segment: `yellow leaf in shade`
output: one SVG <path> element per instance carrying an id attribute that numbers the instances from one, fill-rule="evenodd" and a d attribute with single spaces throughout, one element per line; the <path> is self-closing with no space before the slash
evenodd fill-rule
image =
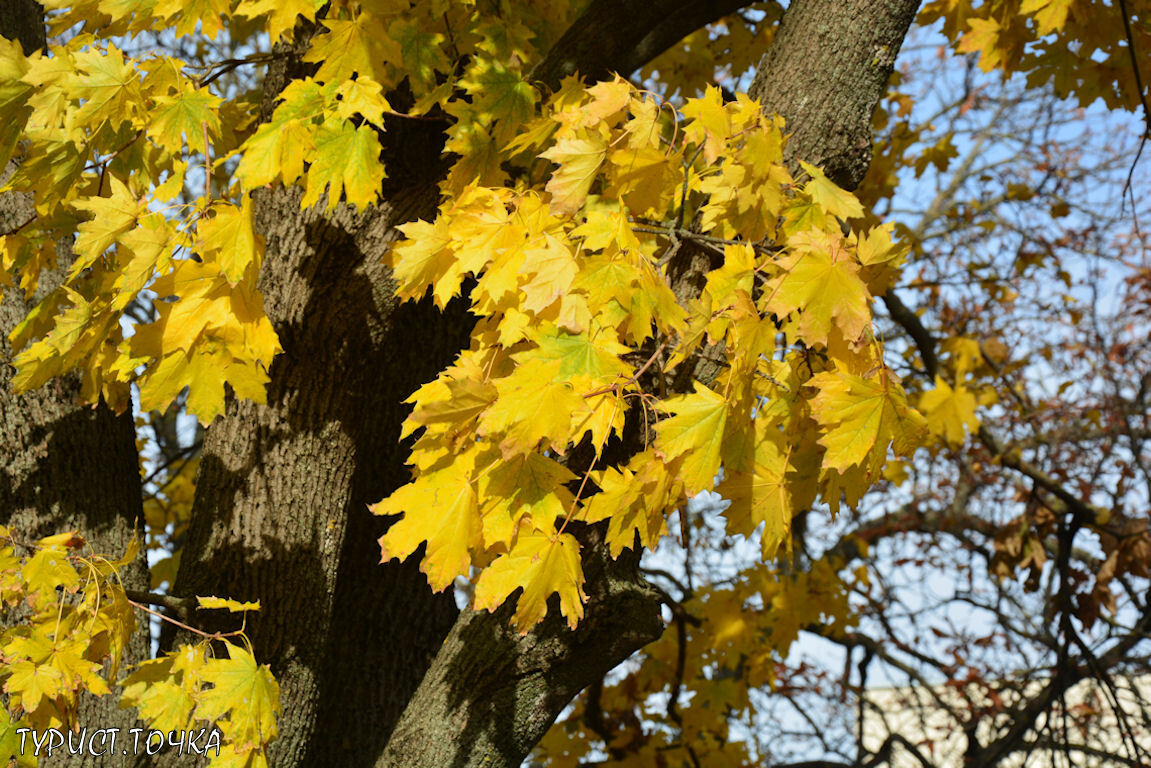
<path id="1" fill-rule="evenodd" d="M 8 756 L 12 761 L 13 768 L 36 768 L 38 761 L 33 749 L 28 749 L 26 745 L 21 750 L 21 743 L 27 741 L 27 736 L 17 732 L 21 729 L 31 727 L 24 719 L 13 719 L 6 707 L 0 707 L 0 755 Z"/>
<path id="2" fill-rule="evenodd" d="M 618 557 L 624 548 L 634 548 L 638 532 L 640 546 L 653 549 L 666 530 L 665 511 L 679 500 L 683 486 L 675 481 L 674 474 L 650 449 L 637 455 L 622 469 L 608 468 L 593 476 L 601 491 L 588 500 L 580 517 L 588 522 L 609 521 L 607 540 L 612 557 Z"/>
<path id="3" fill-rule="evenodd" d="M 456 577 L 466 575 L 471 564 L 470 550 L 482 550 L 482 525 L 472 476 L 475 463 L 474 450 L 451 458 L 450 463 L 421 474 L 414 480 L 371 508 L 376 515 L 394 515 L 403 513 L 403 518 L 392 525 L 379 540 L 383 563 L 394 558 L 405 560 L 427 540 L 427 548 L 421 567 L 433 589 L 440 591 L 450 586 Z"/>
<path id="4" fill-rule="evenodd" d="M 186 687 L 178 684 L 166 676 L 146 681 L 138 671 L 124 680 L 124 688 L 121 698 L 122 706 L 131 706 L 137 709 L 140 717 L 148 723 L 149 727 L 166 733 L 175 730 L 187 729 L 196 701 Z"/>
<path id="5" fill-rule="evenodd" d="M 68 559 L 68 552 L 62 547 L 44 547 L 39 549 L 27 561 L 22 570 L 22 576 L 28 584 L 30 591 L 38 591 L 45 595 L 55 596 L 55 591 L 58 586 L 72 591 L 79 586 L 80 576 Z"/>
<path id="6" fill-rule="evenodd" d="M 848 341 L 859 339 L 871 323 L 870 296 L 859 274 L 859 266 L 852 261 L 840 237 L 823 233 L 802 233 L 789 239 L 789 253 L 775 264 L 783 273 L 769 281 L 767 288 L 767 309 L 781 318 L 799 309 L 796 321 L 800 336 L 808 343 L 827 344 L 833 321 Z"/>
<path id="7" fill-rule="evenodd" d="M 729 406 L 722 396 L 697 381 L 694 385 L 695 393 L 669 398 L 660 405 L 661 409 L 674 413 L 672 417 L 656 424 L 657 438 L 654 446 L 669 459 L 683 457 L 681 471 L 687 494 L 692 495 L 711 488 L 720 465 L 722 443 Z"/>
<path id="8" fill-rule="evenodd" d="M 404 75 L 410 78 L 413 85 L 420 86 L 418 92 L 435 85 L 437 72 L 446 73 L 450 72 L 452 66 L 442 48 L 445 36 L 427 31 L 425 24 L 410 18 L 400 18 L 391 22 L 388 28 L 388 37 L 399 50 Z M 400 61 L 393 59 L 393 63 L 398 65 Z"/>
<path id="9" fill-rule="evenodd" d="M 206 663 L 202 672 L 202 680 L 215 686 L 202 693 L 196 712 L 196 717 L 214 721 L 220 720 L 225 714 L 230 715 L 224 728 L 227 743 L 236 748 L 252 748 L 261 746 L 277 736 L 276 716 L 280 711 L 280 688 L 266 665 L 258 665 L 254 658 L 245 648 L 225 641 L 229 655 L 229 659 L 211 659 Z"/>
<path id="10" fill-rule="evenodd" d="M 621 199 L 633 213 L 642 216 L 652 214 L 660 218 L 680 186 L 683 173 L 682 162 L 677 155 L 669 155 L 661 148 L 654 146 L 643 146 L 636 148 L 622 148 L 611 151 L 608 156 L 608 180 L 605 194 Z"/>
<path id="11" fill-rule="evenodd" d="M 956 50 L 962 53 L 979 52 L 979 66 L 985 72 L 989 72 L 1001 64 L 1003 60 L 1003 50 L 1000 45 L 1000 37 L 1005 30 L 995 18 L 972 18 L 968 20 L 969 29 L 960 40 Z"/>
<path id="12" fill-rule="evenodd" d="M 841 219 L 857 218 L 863 215 L 863 208 L 857 198 L 851 193 L 839 187 L 826 177 L 822 170 L 804 161 L 799 161 L 802 168 L 812 178 L 804 186 L 804 190 L 816 204 L 820 206 L 824 211 Z"/>
<path id="13" fill-rule="evenodd" d="M 74 208 L 92 214 L 92 218 L 78 226 L 78 235 L 73 248 L 78 257 L 72 265 L 69 272 L 70 279 L 74 278 L 84 269 L 92 265 L 120 236 L 134 228 L 138 217 L 146 214 L 146 202 L 132 194 L 128 187 L 113 175 L 110 180 L 112 194 L 108 197 L 81 198 L 72 203 Z"/>
<path id="14" fill-rule="evenodd" d="M 545 189 L 551 194 L 551 207 L 557 214 L 572 214 L 583 205 L 593 181 L 605 158 L 607 151 L 607 140 L 599 134 L 592 132 L 583 132 L 577 135 L 559 139 L 554 146 L 539 155 L 558 164 Z"/>
<path id="15" fill-rule="evenodd" d="M 203 34 L 214 40 L 217 33 L 224 28 L 223 18 L 229 15 L 232 3 L 228 0 L 158 0 L 152 12 L 159 17 L 170 17 L 176 21 L 176 35 L 189 35 L 196 31 L 198 26 Z"/>
<path id="16" fill-rule="evenodd" d="M 1038 25 L 1038 37 L 1044 37 L 1063 28 L 1074 0 L 1024 0 L 1018 12 L 1033 15 Z"/>
<path id="17" fill-rule="evenodd" d="M 472 96 L 472 105 L 482 119 L 494 122 L 492 135 L 497 145 L 504 146 L 514 137 L 521 127 L 534 117 L 536 104 L 539 98 L 537 90 L 518 72 L 497 61 L 486 58 L 475 58 L 459 84 Z"/>
<path id="18" fill-rule="evenodd" d="M 703 145 L 703 157 L 708 164 L 714 163 L 724 152 L 727 137 L 732 133 L 731 115 L 724 106 L 720 89 L 714 86 L 708 86 L 703 97 L 688 100 L 681 109 L 683 116 L 692 120 L 684 128 L 684 133 L 691 142 Z"/>
<path id="19" fill-rule="evenodd" d="M 206 89 L 187 88 L 172 95 L 157 96 L 154 108 L 149 112 L 151 120 L 149 135 L 157 144 L 174 153 L 179 153 L 186 142 L 188 150 L 202 153 L 204 149 L 204 126 L 207 126 L 209 141 L 219 137 L 221 132 L 218 110 L 221 99 Z"/>
<path id="20" fill-rule="evenodd" d="M 886 369 L 873 378 L 832 372 L 819 373 L 808 382 L 820 391 L 811 401 L 813 415 L 820 425 L 824 435 L 818 441 L 827 449 L 822 466 L 844 472 L 855 464 L 877 474 L 886 458 L 889 445 L 900 455 L 910 455 L 921 442 L 926 428 L 923 417 L 909 405 L 897 377 Z"/>
<path id="21" fill-rule="evenodd" d="M 498 558 L 481 573 L 475 585 L 474 608 L 494 611 L 517 589 L 523 588 L 517 602 L 514 622 L 520 634 L 525 634 L 546 616 L 548 600 L 552 594 L 559 593 L 561 613 L 573 630 L 583 614 L 583 602 L 587 599 L 581 587 L 584 581 L 577 540 L 569 534 L 552 534 L 521 529 L 512 550 Z"/>
<path id="22" fill-rule="evenodd" d="M 197 251 L 205 256 L 213 257 L 230 284 L 236 286 L 250 265 L 259 268 L 263 250 L 263 237 L 255 235 L 252 218 L 253 208 L 250 195 L 244 195 L 240 209 L 229 203 L 218 203 L 212 207 L 215 216 L 201 221 L 198 231 L 199 239 Z"/>
<path id="23" fill-rule="evenodd" d="M 211 596 L 197 596 L 198 607 L 204 609 L 225 609 L 233 613 L 253 610 L 260 611 L 260 605 L 259 601 L 240 602 L 236 600 Z"/>
<path id="24" fill-rule="evenodd" d="M 630 82 L 617 75 L 612 80 L 600 82 L 588 88 L 586 92 L 591 98 L 590 102 L 580 106 L 579 110 L 582 115 L 594 122 L 610 122 L 627 108 L 632 99 L 633 87 Z"/>
<path id="25" fill-rule="evenodd" d="M 940 377 L 935 376 L 935 389 L 922 393 L 919 402 L 919 408 L 925 416 L 931 432 L 954 445 L 962 443 L 965 438 L 965 428 L 972 433 L 978 430 L 979 422 L 975 414 L 976 400 L 973 394 L 962 385 L 952 389 L 949 384 Z"/>
<path id="26" fill-rule="evenodd" d="M 380 159 L 381 148 L 375 129 L 368 125 L 357 127 L 345 120 L 334 118 L 324 122 L 315 134 L 315 156 L 309 169 L 305 194 L 301 202 L 302 207 L 309 207 L 318 201 L 325 188 L 328 188 L 327 209 L 335 208 L 343 192 L 348 203 L 358 206 L 361 211 L 377 201 L 384 176 L 384 169 Z"/>
<path id="27" fill-rule="evenodd" d="M 69 690 L 83 689 L 96 696 L 108 694 L 110 690 L 105 680 L 100 676 L 101 665 L 83 658 L 89 650 L 90 642 L 88 638 L 80 637 L 72 639 L 57 639 L 48 662 L 62 673 L 62 689 Z"/>
<path id="28" fill-rule="evenodd" d="M 774 556 L 789 535 L 791 520 L 795 510 L 786 478 L 789 468 L 789 450 L 783 435 L 775 425 L 760 419 L 756 423 L 754 458 L 751 471 L 731 471 L 725 465 L 725 477 L 717 489 L 718 493 L 732 502 L 724 513 L 729 531 L 750 537 L 760 524 L 764 525 L 761 542 L 765 559 Z"/>
<path id="29" fill-rule="evenodd" d="M 557 360 L 541 360 L 531 359 L 519 365 L 509 376 L 499 379 L 495 383 L 499 396 L 495 403 L 480 417 L 480 434 L 486 436 L 502 436 L 499 446 L 505 458 L 535 450 L 542 439 L 548 441 L 547 447 L 562 453 L 571 437 L 573 419 L 582 416 L 588 409 L 582 398 L 559 374 L 561 362 Z"/>

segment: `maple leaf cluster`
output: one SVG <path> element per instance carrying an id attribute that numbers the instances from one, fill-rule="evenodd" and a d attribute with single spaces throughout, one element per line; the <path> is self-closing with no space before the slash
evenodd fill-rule
<path id="1" fill-rule="evenodd" d="M 38 760 L 31 750 L 21 750 L 17 729 L 68 729 L 75 725 L 79 694 L 110 695 L 113 681 L 122 686 L 121 705 L 136 707 L 142 719 L 152 728 L 163 732 L 191 730 L 193 723 L 214 724 L 223 732 L 222 747 L 208 764 L 267 766 L 265 747 L 277 734 L 275 715 L 280 710 L 279 689 L 267 666 L 258 665 L 248 648 L 229 639 L 243 636 L 243 631 L 207 636 L 197 645 L 183 645 L 161 658 L 143 662 L 121 680 L 117 680 L 124 652 L 137 628 L 136 611 L 144 607 L 130 598 L 121 583 L 119 571 L 137 560 L 139 542 L 134 538 L 123 556 L 114 560 L 89 550 L 86 540 L 72 531 L 28 542 L 6 527 L 0 527 L 0 610 L 16 615 L 0 635 L 0 684 L 9 701 L 0 710 L 0 749 L 15 756 L 19 766 L 35 766 Z M 197 600 L 198 608 L 241 612 L 259 609 L 259 605 L 208 596 Z M 221 647 L 212 648 L 212 640 L 222 640 L 228 656 L 221 658 Z"/>
<path id="2" fill-rule="evenodd" d="M 400 226 L 406 237 L 389 255 L 401 298 L 415 299 L 430 291 L 441 307 L 474 279 L 468 298 L 477 321 L 470 348 L 436 379 L 415 392 L 404 435 L 420 432 L 411 452 L 414 479 L 373 508 L 379 514 L 404 516 L 380 539 L 384 558 L 406 558 L 426 543 L 422 566 L 437 591 L 476 570 L 475 607 L 495 609 L 520 588 L 515 621 L 523 632 L 546 615 L 548 597 L 558 593 L 560 610 L 573 627 L 582 614 L 583 576 L 571 521 L 608 524 L 607 544 L 613 557 L 637 545 L 651 549 L 666 532 L 666 516 L 725 472 L 718 491 L 733 502 L 726 514 L 732 533 L 761 536 L 765 556 L 787 545 L 791 516 L 822 498 L 835 509 L 843 497 L 853 504 L 880 476 L 890 451 L 907 457 L 926 439 L 926 422 L 910 404 L 871 332 L 871 296 L 897 269 L 903 253 L 883 227 L 844 234 L 843 222 L 863 215 L 859 203 L 808 163 L 798 184 L 784 165 L 784 126 L 743 95 L 725 104 L 716 88 L 684 104 L 678 116 L 620 79 L 585 88 L 569 79 L 511 142 L 518 149 L 531 149 L 541 186 L 519 190 L 470 184 L 448 195 L 435 220 Z M 682 246 L 707 255 L 698 295 L 679 296 L 671 265 Z M 643 447 L 621 462 L 604 460 L 609 446 L 625 439 L 629 418 L 651 426 Z M 719 361 L 719 373 L 700 378 L 700 360 Z M 581 445 L 595 458 L 580 467 L 569 460 Z M 700 222 L 695 230 L 678 230 L 691 210 Z"/>

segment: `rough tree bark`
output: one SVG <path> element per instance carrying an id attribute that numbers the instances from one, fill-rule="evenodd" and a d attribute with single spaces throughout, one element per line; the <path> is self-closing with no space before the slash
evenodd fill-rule
<path id="1" fill-rule="evenodd" d="M 822 167 L 830 178 L 845 189 L 854 190 L 864 178 L 872 158 L 872 116 L 886 88 L 897 55 L 921 0 L 792 0 L 773 42 L 760 62 L 748 94 L 760 101 L 765 110 L 785 117 L 788 155 Z"/>
<path id="2" fill-rule="evenodd" d="M 57 243 L 57 267 L 45 272 L 31 301 L 25 302 L 20 288 L 6 288 L 0 301 L 0 525 L 10 526 L 21 539 L 28 541 L 73 529 L 82 532 L 94 552 L 119 556 L 124 553 L 142 521 L 141 487 L 132 417 L 129 411 L 118 416 L 101 402 L 95 407 L 79 406 L 80 378 L 77 374 L 56 378 L 37 390 L 18 395 L 12 393 L 13 351 L 7 337 L 27 312 L 61 282 L 72 257 L 70 239 Z M 27 53 L 46 46 L 42 7 L 31 0 L 16 0 L 0 5 L 0 36 L 19 41 Z M 107 697 L 82 696 L 77 720 L 105 727 L 131 728 L 137 725 L 134 712 L 118 708 L 118 691 Z M 10 193 L 0 195 L 0 232 L 12 231 L 34 215 L 32 200 L 25 195 Z M 143 553 L 131 567 L 124 569 L 124 584 L 130 589 L 148 589 L 148 572 Z M 138 633 L 125 652 L 125 665 L 148 658 L 147 633 Z M 78 755 L 55 760 L 52 765 L 93 766 L 101 763 L 96 757 Z M 0 183 L 14 171 L 14 164 L 0 172 Z"/>
<path id="3" fill-rule="evenodd" d="M 389 156 L 397 160 L 382 204 L 360 215 L 342 204 L 331 214 L 299 210 L 297 190 L 262 191 L 257 197 L 257 229 L 268 239 L 260 286 L 285 350 L 272 365 L 267 405 L 233 401 L 207 433 L 190 530 L 174 595 L 217 594 L 262 601 L 263 611 L 249 626 L 257 657 L 271 664 L 283 687 L 285 708 L 271 762 L 279 768 L 317 765 L 442 767 L 475 765 L 516 767 L 572 696 L 661 631 L 656 602 L 629 558 L 605 558 L 593 528 L 583 531 L 589 601 L 585 621 L 572 633 L 553 616 L 523 638 L 507 627 L 507 608 L 493 614 L 456 611 L 450 595 L 432 595 L 413 559 L 379 566 L 376 540 L 385 526 L 365 508 L 407 479 L 398 442 L 402 400 L 466 345 L 468 315 L 457 307 L 441 314 L 426 304 L 397 306 L 381 256 L 401 222 L 435 214 L 436 182 L 443 170 L 439 129 L 406 131 L 398 126 L 385 139 Z M 756 78 L 755 95 L 787 118 L 793 155 L 832 166 L 835 179 L 852 188 L 867 168 L 870 119 L 918 0 L 794 0 Z M 594 2 L 532 74 L 551 87 L 572 70 L 591 79 L 636 68 L 689 32 L 741 4 L 737 2 Z M 293 71 L 275 71 L 264 88 L 270 100 Z"/>

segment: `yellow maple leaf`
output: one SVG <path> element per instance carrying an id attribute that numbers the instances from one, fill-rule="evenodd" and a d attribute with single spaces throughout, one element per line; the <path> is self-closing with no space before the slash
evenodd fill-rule
<path id="1" fill-rule="evenodd" d="M 106 120 L 116 127 L 131 119 L 143 105 L 138 72 L 132 64 L 125 62 L 123 54 L 115 45 L 109 44 L 106 53 L 94 47 L 73 54 L 76 71 L 70 84 L 73 97 L 83 99 L 85 104 L 73 115 L 77 124 L 90 123 L 94 128 Z"/>
<path id="2" fill-rule="evenodd" d="M 956 49 L 960 52 L 967 53 L 980 52 L 979 65 L 983 71 L 988 72 L 1000 65 L 1003 60 L 1003 50 L 999 42 L 1004 30 L 996 18 L 972 18 L 968 20 L 969 29 L 962 37 Z"/>
<path id="3" fill-rule="evenodd" d="M 935 388 L 922 394 L 919 401 L 919 408 L 925 416 L 929 427 L 932 433 L 955 445 L 962 443 L 965 437 L 964 428 L 973 433 L 979 428 L 979 422 L 975 414 L 976 404 L 975 396 L 963 386 L 952 387 L 940 377 L 935 376 Z"/>
<path id="4" fill-rule="evenodd" d="M 235 748 L 257 748 L 274 739 L 277 734 L 276 716 L 280 711 L 280 690 L 267 665 L 259 665 L 247 649 L 226 641 L 229 659 L 210 659 L 202 670 L 202 680 L 214 686 L 202 693 L 196 711 L 196 717 L 218 722 L 225 714 L 230 716 L 223 726 L 228 743 Z"/>
<path id="5" fill-rule="evenodd" d="M 363 74 L 382 84 L 390 82 L 388 65 L 400 62 L 403 55 L 399 45 L 393 38 L 378 17 L 370 13 L 360 13 L 354 20 L 326 19 L 322 22 L 329 32 L 311 37 L 312 44 L 303 61 L 322 63 L 314 78 L 318 81 L 328 83 L 341 83 L 352 78 L 353 73 Z"/>
<path id="6" fill-rule="evenodd" d="M 1075 0 L 1024 0 L 1019 10 L 1020 13 L 1033 15 L 1038 25 L 1038 36 L 1043 37 L 1060 30 L 1065 26 L 1069 12 Z"/>
<path id="7" fill-rule="evenodd" d="M 240 602 L 236 600 L 211 596 L 197 596 L 197 603 L 199 608 L 204 609 L 225 609 L 231 612 L 243 612 L 251 610 L 260 610 L 260 605 L 259 601 Z"/>
<path id="8" fill-rule="evenodd" d="M 562 453 L 572 437 L 572 422 L 589 410 L 582 397 L 560 376 L 561 360 L 528 359 L 517 367 L 513 373 L 494 382 L 500 397 L 481 417 L 479 433 L 484 436 L 502 436 L 499 446 L 505 458 L 535 450 L 541 440 L 546 440 L 547 447 Z"/>
<path id="9" fill-rule="evenodd" d="M 724 152 L 727 138 L 732 134 L 732 123 L 730 114 L 723 104 L 722 95 L 718 87 L 708 86 L 703 97 L 688 100 L 680 110 L 685 117 L 691 120 L 684 128 L 684 133 L 691 142 L 703 144 L 703 157 L 708 164 L 714 163 Z"/>
<path id="10" fill-rule="evenodd" d="M 185 144 L 191 152 L 205 152 L 204 135 L 205 125 L 210 140 L 220 136 L 221 128 L 218 111 L 222 100 L 205 89 L 198 89 L 185 86 L 174 94 L 158 96 L 150 113 L 149 135 L 156 143 L 174 153 L 179 153 Z"/>
<path id="11" fill-rule="evenodd" d="M 495 610 L 517 589 L 524 588 L 517 601 L 514 623 L 522 635 L 546 616 L 548 598 L 555 593 L 559 593 L 561 613 L 573 630 L 583 615 L 583 603 L 586 599 L 582 586 L 584 579 L 579 554 L 579 544 L 572 535 L 521 530 L 515 544 L 509 553 L 500 556 L 480 574 L 475 586 L 474 604 L 477 609 Z"/>
<path id="12" fill-rule="evenodd" d="M 152 12 L 159 17 L 168 17 L 176 21 L 176 35 L 189 35 L 196 31 L 197 27 L 210 38 L 215 39 L 217 33 L 224 28 L 223 18 L 229 14 L 231 6 L 230 0 L 157 0 Z"/>
<path id="13" fill-rule="evenodd" d="M 483 534 L 485 546 L 510 545 L 521 521 L 527 515 L 545 525 L 565 516 L 571 507 L 573 496 L 564 484 L 576 479 L 576 475 L 555 460 L 534 451 L 505 461 L 498 461 L 492 470 L 483 476 L 479 482 L 483 519 Z"/>
<path id="14" fill-rule="evenodd" d="M 522 310 L 539 314 L 558 299 L 569 289 L 578 271 L 578 267 L 570 248 L 565 242 L 550 234 L 545 234 L 543 246 L 523 249 L 523 261 L 520 271 L 530 277 L 519 286 L 526 298 L 521 305 Z"/>
<path id="15" fill-rule="evenodd" d="M 669 459 L 683 457 L 681 471 L 687 494 L 692 495 L 711 488 L 721 462 L 721 450 L 729 406 L 723 396 L 696 381 L 694 394 L 668 398 L 659 407 L 664 410 L 676 415 L 656 424 L 657 438 L 654 446 Z"/>
<path id="16" fill-rule="evenodd" d="M 74 208 L 91 214 L 92 218 L 78 226 L 78 235 L 73 248 L 78 257 L 70 267 L 69 276 L 72 280 L 84 269 L 90 266 L 121 236 L 134 228 L 139 217 L 146 213 L 146 201 L 133 194 L 123 182 L 112 175 L 110 182 L 112 194 L 107 197 L 93 197 L 76 200 L 72 204 Z"/>
<path id="17" fill-rule="evenodd" d="M 725 477 L 717 489 L 718 493 L 732 502 L 724 513 L 730 531 L 750 537 L 760 524 L 764 525 L 761 542 L 764 558 L 773 557 L 789 535 L 791 519 L 795 511 L 787 481 L 790 450 L 777 426 L 762 419 L 757 419 L 753 466 L 750 472 L 732 471 L 725 468 Z"/>
<path id="18" fill-rule="evenodd" d="M 234 13 L 249 18 L 254 18 L 268 13 L 267 26 L 271 43 L 275 44 L 285 33 L 294 29 L 298 15 L 309 21 L 314 20 L 317 7 L 315 0 L 243 0 Z"/>
<path id="19" fill-rule="evenodd" d="M 598 132 L 583 131 L 576 135 L 560 138 L 555 145 L 538 156 L 559 164 L 546 186 L 546 190 L 551 194 L 551 206 L 558 214 L 572 214 L 583 205 L 596 175 L 604 161 L 608 148 L 606 139 Z"/>
<path id="20" fill-rule="evenodd" d="M 857 218 L 863 215 L 863 208 L 857 198 L 851 193 L 839 187 L 826 177 L 821 169 L 801 160 L 800 164 L 803 169 L 811 178 L 804 186 L 804 190 L 816 204 L 828 213 L 841 219 Z"/>
<path id="21" fill-rule="evenodd" d="M 356 127 L 346 120 L 336 117 L 325 121 L 315 133 L 315 153 L 308 171 L 306 190 L 301 203 L 301 207 L 309 207 L 317 202 L 324 190 L 328 188 L 327 209 L 335 208 L 343 192 L 348 202 L 357 206 L 362 210 L 377 201 L 385 174 L 380 158 L 381 148 L 375 129 L 367 125 Z"/>
<path id="22" fill-rule="evenodd" d="M 152 213 L 140 219 L 137 226 L 119 237 L 118 255 L 122 264 L 115 280 L 114 289 L 116 294 L 111 307 L 118 311 L 124 309 L 148 283 L 156 272 L 165 272 L 170 268 L 173 249 L 178 241 L 170 222 L 162 214 Z"/>
<path id="23" fill-rule="evenodd" d="M 819 232 L 797 234 L 789 239 L 789 252 L 775 264 L 783 273 L 770 281 L 767 288 L 767 310 L 781 317 L 800 309 L 797 321 L 800 336 L 809 343 L 827 344 L 833 320 L 848 341 L 853 341 L 860 338 L 871 322 L 870 295 L 859 274 L 859 265 L 852 260 L 840 236 Z"/>
<path id="24" fill-rule="evenodd" d="M 31 713 L 38 709 L 45 700 L 50 700 L 61 693 L 62 675 L 59 669 L 49 665 L 35 664 L 27 660 L 19 660 L 7 666 L 8 677 L 3 690 L 10 695 L 19 696 L 19 704 L 25 712 Z"/>
<path id="25" fill-rule="evenodd" d="M 253 207 L 250 195 L 244 195 L 241 207 L 237 208 L 229 203 L 218 203 L 212 207 L 214 216 L 200 222 L 198 229 L 199 241 L 197 251 L 204 255 L 214 257 L 230 285 L 236 285 L 250 265 L 258 270 L 263 251 L 263 238 L 255 234 L 253 226 Z"/>
<path id="26" fill-rule="evenodd" d="M 123 705 L 135 707 L 150 727 L 167 733 L 174 730 L 182 730 L 188 727 L 196 701 L 186 688 L 170 679 L 162 678 L 145 681 L 139 670 L 123 682 L 124 688 L 120 698 Z"/>
<path id="27" fill-rule="evenodd" d="M 636 455 L 623 469 L 608 468 L 595 474 L 594 478 L 601 491 L 589 499 L 582 511 L 582 518 L 588 522 L 609 521 L 606 538 L 612 557 L 618 557 L 624 548 L 634 548 L 638 534 L 640 546 L 653 549 L 666 530 L 665 511 L 679 499 L 682 488 L 663 462 L 657 458 L 651 449 Z"/>
<path id="28" fill-rule="evenodd" d="M 484 57 L 476 57 L 459 83 L 471 96 L 473 106 L 481 119 L 494 124 L 492 136 L 499 146 L 506 145 L 520 129 L 522 125 L 530 121 L 535 113 L 535 106 L 539 98 L 537 90 L 518 72 L 508 68 L 500 62 Z M 446 62 L 441 55 L 441 61 L 436 64 L 446 70 Z"/>
<path id="29" fill-rule="evenodd" d="M 823 462 L 824 467 L 844 472 L 855 464 L 877 471 L 886 458 L 889 445 L 900 455 L 910 455 L 920 443 L 926 428 L 923 417 L 909 405 L 897 377 L 885 368 L 872 378 L 832 372 L 819 373 L 808 382 L 820 390 L 812 401 L 812 412 L 824 432 L 819 441 L 827 449 Z"/>
<path id="30" fill-rule="evenodd" d="M 58 586 L 68 590 L 74 590 L 80 584 L 80 576 L 69 561 L 67 550 L 61 547 L 48 546 L 40 548 L 27 561 L 22 570 L 22 576 L 28 585 L 29 591 L 37 591 L 46 596 L 55 597 L 55 591 Z"/>
<path id="31" fill-rule="evenodd" d="M 386 499 L 372 506 L 372 512 L 381 515 L 405 514 L 379 540 L 383 562 L 396 558 L 403 560 L 415 552 L 426 540 L 427 548 L 421 567 L 433 589 L 440 591 L 451 585 L 456 577 L 466 575 L 471 564 L 470 550 L 482 550 L 482 525 L 472 476 L 475 463 L 475 450 L 454 457 L 440 468 L 420 474 L 413 482 L 401 487 Z"/>

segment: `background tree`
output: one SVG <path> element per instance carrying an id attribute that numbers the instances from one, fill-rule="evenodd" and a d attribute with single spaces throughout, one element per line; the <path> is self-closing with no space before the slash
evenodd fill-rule
<path id="1" fill-rule="evenodd" d="M 1074 177 L 1062 156 L 1042 159 L 1049 182 L 1024 175 L 1042 142 L 1022 132 L 1014 162 L 985 157 L 986 139 L 957 122 L 987 100 L 971 88 L 932 119 L 908 119 L 912 97 L 887 91 L 893 63 L 920 3 L 895 0 L 771 3 L 392 4 L 93 2 L 52 17 L 60 45 L 40 59 L 34 6 L 18 6 L 3 61 L 4 151 L 12 154 L 3 265 L 40 304 L 21 325 L 18 288 L 4 292 L 16 369 L 2 399 L 10 487 L 27 489 L 3 510 L 34 509 L 40 524 L 5 517 L 30 554 L 77 543 L 30 543 L 49 528 L 85 530 L 93 550 L 119 554 L 140 500 L 137 462 L 97 468 L 44 436 L 57 434 L 98 460 L 135 455 L 125 409 L 133 383 L 159 449 L 146 518 L 154 544 L 182 544 L 170 597 L 140 594 L 212 633 L 237 626 L 193 607 L 196 594 L 261 601 L 244 625 L 253 651 L 283 686 L 273 765 L 518 765 L 580 689 L 592 687 L 540 753 L 558 763 L 595 748 L 612 760 L 697 765 L 771 758 L 755 745 L 754 697 L 782 682 L 785 694 L 804 688 L 781 664 L 800 629 L 812 629 L 859 653 L 857 690 L 875 659 L 898 666 L 901 646 L 876 552 L 893 533 L 959 531 L 997 574 L 1033 566 L 1046 588 L 1050 685 L 1021 704 L 1002 741 L 967 744 L 976 765 L 1028 744 L 1028 730 L 1082 671 L 1117 666 L 1143 637 L 1143 604 L 1135 597 L 1109 650 L 1091 651 L 1081 635 L 1108 604 L 1109 583 L 1145 577 L 1138 504 L 1119 480 L 1146 457 L 1139 435 L 1138 330 L 1097 323 L 1080 344 L 1111 362 L 1096 387 L 1070 385 L 1088 448 L 1051 457 L 1050 425 L 1069 422 L 1028 404 L 1025 350 L 1008 348 L 1019 282 L 1060 274 L 1065 252 L 1103 251 L 1091 225 L 1052 237 L 1020 206 L 1011 264 L 977 255 L 1004 242 L 1011 203 L 1043 202 L 1058 219 Z M 1128 8 L 1080 2 L 930 3 L 920 14 L 990 68 L 1028 71 L 1032 86 L 1134 112 L 1143 96 L 1136 50 L 1146 50 L 1148 30 Z M 701 567 L 715 517 L 672 514 L 723 465 L 729 531 L 762 536 L 761 562 L 720 577 Z M 916 222 L 895 213 L 896 181 L 935 166 L 940 192 Z M 668 515 L 683 548 L 684 572 L 642 575 L 637 554 L 658 541 Z M 125 59 L 107 40 L 137 32 L 176 35 L 184 57 Z M 34 692 L 9 671 L 9 707 L 50 725 L 67 692 Z M 900 221 L 919 301 L 905 304 L 885 221 Z M 1019 520 L 976 514 L 997 483 L 1020 495 Z M 181 406 L 207 426 L 197 460 L 188 446 L 169 426 Z M 1072 328 L 1036 341 L 1064 376 Z M 753 69 L 748 91 L 760 104 L 704 86 Z M 458 610 L 444 587 L 471 574 L 475 609 Z M 1072 556 L 1083 537 L 1096 537 L 1101 564 L 1085 572 Z M 108 510 L 115 495 L 118 534 L 66 510 Z M 1077 316 L 1047 291 L 1033 297 L 1042 318 Z M 873 335 L 867 305 L 881 294 L 893 326 Z M 268 730 L 258 729 L 241 759 L 260 763 Z M 609 76 L 635 72 L 666 104 Z M 605 684 L 605 674 L 662 633 L 661 640 Z M 1132 271 L 1132 307 L 1146 305 L 1139 271 Z M 857 741 L 841 758 L 875 765 Z M 956 269 L 977 288 L 945 290 Z M 186 631 L 163 636 L 165 649 L 191 640 Z M 130 337 L 118 323 L 124 313 L 141 321 Z M 651 720 L 652 696 L 663 699 L 663 723 Z M 937 670 L 956 680 L 967 662 Z M 866 209 L 830 183 L 858 191 Z"/>

